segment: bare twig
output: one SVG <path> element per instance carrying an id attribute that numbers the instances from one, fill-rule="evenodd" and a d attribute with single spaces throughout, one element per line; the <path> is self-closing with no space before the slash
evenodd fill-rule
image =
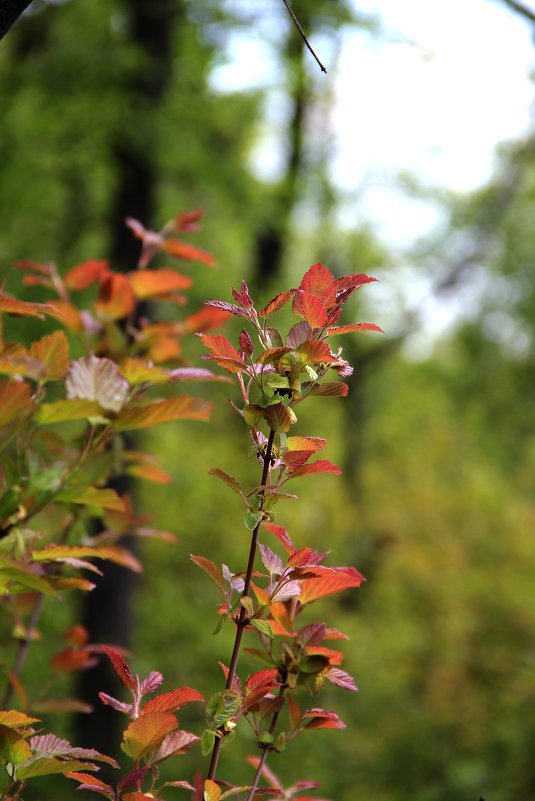
<path id="1" fill-rule="evenodd" d="M 535 24 L 535 13 L 528 7 L 518 0 L 502 0 L 502 2 L 514 11 L 529 21 Z"/>
<path id="2" fill-rule="evenodd" d="M 294 23 L 306 46 L 316 61 L 320 68 L 323 73 L 327 74 L 327 69 L 320 60 L 315 51 L 311 45 L 303 29 L 293 10 L 289 4 L 288 0 L 283 0 L 284 4 L 286 7 Z"/>
<path id="3" fill-rule="evenodd" d="M 268 744 L 263 747 L 263 752 L 256 770 L 251 788 L 250 789 L 246 801 L 252 801 L 256 792 L 261 775 L 269 754 L 272 749 Z M 269 729 L 269 734 L 273 735 L 275 731 L 278 719 L 282 705 L 273 715 Z M 279 694 L 279 699 L 283 699 L 288 685 L 284 684 L 280 687 Z"/>

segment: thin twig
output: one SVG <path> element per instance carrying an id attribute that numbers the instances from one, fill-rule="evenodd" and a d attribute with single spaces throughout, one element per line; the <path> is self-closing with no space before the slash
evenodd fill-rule
<path id="1" fill-rule="evenodd" d="M 20 643 L 17 655 L 13 669 L 11 673 L 15 678 L 19 677 L 27 655 L 28 651 L 33 639 L 33 635 L 37 627 L 41 613 L 45 595 L 41 594 L 36 601 L 32 610 L 24 638 Z M 13 691 L 13 685 L 11 681 L 7 687 L 1 703 L 1 708 L 6 709 L 10 701 Z"/>
<path id="2" fill-rule="evenodd" d="M 306 46 L 316 61 L 320 68 L 323 73 L 327 74 L 327 69 L 320 60 L 315 51 L 311 45 L 303 29 L 293 10 L 289 4 L 288 0 L 283 0 L 284 4 L 286 7 L 294 23 Z"/>
<path id="3" fill-rule="evenodd" d="M 251 787 L 247 796 L 246 801 L 251 801 L 254 797 L 261 775 L 269 754 L 272 749 L 269 745 L 263 746 L 263 752 L 256 770 Z M 281 705 L 273 715 L 270 726 L 268 731 L 270 735 L 274 734 L 280 712 L 282 708 L 282 702 Z M 284 684 L 280 687 L 279 694 L 279 699 L 282 701 L 288 685 Z"/>
<path id="4" fill-rule="evenodd" d="M 535 23 L 535 14 L 532 10 L 522 3 L 517 0 L 501 0 L 514 11 L 532 23 Z"/>
<path id="5" fill-rule="evenodd" d="M 236 634 L 226 684 L 226 690 L 231 689 L 234 681 L 243 633 L 248 622 L 246 608 L 242 605 L 236 625 Z M 259 521 L 252 534 L 251 543 L 247 568 L 242 594 L 242 598 L 249 594 L 256 553 L 258 534 L 260 526 Z M 274 429 L 270 431 L 264 457 L 261 486 L 266 486 L 267 482 L 275 433 Z M 222 737 L 216 737 L 207 778 L 214 781 L 222 741 Z M 264 500 L 263 492 L 259 507 L 259 512 L 263 510 Z"/>

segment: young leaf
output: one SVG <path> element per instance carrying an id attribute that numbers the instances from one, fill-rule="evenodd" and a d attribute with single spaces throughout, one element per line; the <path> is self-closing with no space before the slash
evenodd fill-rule
<path id="1" fill-rule="evenodd" d="M 78 789 L 85 790 L 91 790 L 97 792 L 113 801 L 115 798 L 115 792 L 111 786 L 100 780 L 90 774 L 83 772 L 75 772 L 67 771 L 64 775 L 69 778 L 77 780 L 80 784 Z"/>
<path id="2" fill-rule="evenodd" d="M 109 509 L 119 511 L 126 511 L 125 502 L 113 489 L 91 487 L 80 485 L 71 485 L 58 492 L 54 497 L 54 501 L 65 503 L 72 503 L 97 507 L 101 509 Z"/>
<path id="3" fill-rule="evenodd" d="M 54 310 L 50 304 L 34 303 L 20 300 L 5 292 L 0 287 L 0 311 L 14 316 L 35 317 L 40 319 L 44 319 L 45 314 L 51 314 Z"/>
<path id="4" fill-rule="evenodd" d="M 165 736 L 155 753 L 151 755 L 150 760 L 151 766 L 172 756 L 187 753 L 193 744 L 200 741 L 199 736 L 187 731 L 179 730 L 170 733 Z"/>
<path id="5" fill-rule="evenodd" d="M 98 402 L 103 409 L 117 412 L 124 406 L 129 390 L 128 382 L 120 375 L 118 366 L 108 358 L 100 358 L 92 354 L 72 362 L 66 381 L 67 399 L 80 399 Z"/>
<path id="6" fill-rule="evenodd" d="M 103 644 L 102 648 L 109 658 L 115 672 L 125 687 L 131 690 L 136 687 L 136 680 L 133 676 L 125 659 L 117 650 Z"/>
<path id="7" fill-rule="evenodd" d="M 308 396 L 345 397 L 348 395 L 349 389 L 348 385 L 342 382 L 325 382 L 321 384 L 307 382 L 302 384 L 302 392 Z"/>
<path id="8" fill-rule="evenodd" d="M 274 635 L 273 629 L 268 621 L 259 619 L 252 619 L 250 622 L 251 626 L 257 630 L 261 634 L 268 637 L 268 638 L 273 639 Z"/>
<path id="9" fill-rule="evenodd" d="M 358 323 L 340 326 L 331 326 L 326 329 L 325 336 L 330 336 L 359 331 L 376 331 L 384 333 L 383 329 L 373 323 L 369 323 Z"/>
<path id="10" fill-rule="evenodd" d="M 337 667 L 331 667 L 324 675 L 331 683 L 353 692 L 357 691 L 358 689 L 352 676 Z"/>
<path id="11" fill-rule="evenodd" d="M 210 308 L 214 308 L 223 310 L 228 312 L 233 315 L 241 317 L 249 317 L 248 312 L 243 308 L 235 304 L 230 303 L 225 301 L 215 300 L 208 301 L 204 301 L 204 305 Z"/>
<path id="12" fill-rule="evenodd" d="M 295 350 L 304 342 L 310 339 L 312 335 L 311 327 L 307 321 L 303 320 L 293 325 L 286 338 L 286 346 L 294 350 Z"/>
<path id="13" fill-rule="evenodd" d="M 259 543 L 259 548 L 263 564 L 271 575 L 281 575 L 283 571 L 283 566 L 282 561 L 279 556 L 272 551 L 269 547 Z"/>
<path id="14" fill-rule="evenodd" d="M 281 403 L 277 403 L 269 406 L 263 410 L 263 416 L 270 427 L 272 429 L 277 433 L 286 433 L 296 421 L 296 416 L 291 408 Z"/>
<path id="15" fill-rule="evenodd" d="M 262 526 L 279 540 L 288 554 L 293 554 L 296 549 L 290 537 L 284 527 L 273 523 L 263 522 Z"/>
<path id="16" fill-rule="evenodd" d="M 224 369 L 228 372 L 236 374 L 246 369 L 246 365 L 239 353 L 223 335 L 217 335 L 201 334 L 201 339 L 203 343 L 209 350 L 210 354 L 205 355 L 201 358 L 208 359 L 212 359 Z"/>
<path id="17" fill-rule="evenodd" d="M 307 721 L 305 724 L 305 728 L 309 730 L 331 728 L 341 729 L 346 728 L 346 724 L 342 721 L 336 713 L 319 708 L 311 708 L 303 713 L 302 719 Z"/>
<path id="18" fill-rule="evenodd" d="M 163 682 L 163 678 L 162 674 L 156 671 L 152 671 L 141 683 L 140 690 L 142 694 L 151 693 L 155 691 Z"/>
<path id="19" fill-rule="evenodd" d="M 306 293 L 320 298 L 327 309 L 331 308 L 336 302 L 337 285 L 333 276 L 327 268 L 322 263 L 316 263 L 310 267 L 304 276 L 298 288 Z"/>
<path id="20" fill-rule="evenodd" d="M 213 781 L 207 778 L 204 783 L 204 788 L 203 801 L 220 801 L 221 793 L 221 788 Z"/>
<path id="21" fill-rule="evenodd" d="M 159 367 L 155 367 L 150 361 L 134 358 L 129 358 L 119 366 L 120 373 L 130 385 L 136 385 L 148 382 L 152 384 L 166 382 L 170 380 L 169 372 Z"/>
<path id="22" fill-rule="evenodd" d="M 212 255 L 196 247 L 176 239 L 166 239 L 162 249 L 166 252 L 180 259 L 188 261 L 198 261 L 212 267 L 216 266 L 216 260 Z"/>
<path id="23" fill-rule="evenodd" d="M 126 317 L 132 313 L 135 307 L 135 296 L 127 276 L 119 273 L 106 272 L 101 277 L 99 295 L 94 307 L 98 316 L 106 320 L 114 321 Z"/>
<path id="24" fill-rule="evenodd" d="M 262 318 L 267 318 L 279 310 L 290 301 L 296 290 L 289 290 L 279 294 L 269 302 L 263 309 L 258 312 L 258 316 Z"/>
<path id="25" fill-rule="evenodd" d="M 18 768 L 16 774 L 17 781 L 24 781 L 30 778 L 60 773 L 64 773 L 81 770 L 98 770 L 97 766 L 89 762 L 74 759 L 70 760 L 66 760 L 54 758 L 45 757 L 32 760 Z"/>
<path id="26" fill-rule="evenodd" d="M 0 724 L 0 761 L 3 763 L 11 763 L 14 765 L 22 764 L 31 758 L 32 754 L 30 747 L 25 738 L 15 730 L 4 725 Z"/>
<path id="27" fill-rule="evenodd" d="M 140 406 L 131 405 L 123 411 L 113 423 L 113 427 L 119 431 L 149 428 L 159 424 L 179 419 L 208 421 L 214 403 L 196 397 L 184 396 L 175 397 Z"/>

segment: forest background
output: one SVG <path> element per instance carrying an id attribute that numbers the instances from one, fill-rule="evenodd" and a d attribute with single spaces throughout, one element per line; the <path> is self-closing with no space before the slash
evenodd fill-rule
<path id="1" fill-rule="evenodd" d="M 333 459 L 343 467 L 343 480 L 328 476 L 303 484 L 298 514 L 288 504 L 283 521 L 298 542 L 300 530 L 359 568 L 369 580 L 354 596 L 336 601 L 339 627 L 352 636 L 346 648 L 347 670 L 356 675 L 360 693 L 342 708 L 335 692 L 327 704 L 343 713 L 349 729 L 343 736 L 319 731 L 276 770 L 289 779 L 309 775 L 322 781 L 322 793 L 340 801 L 458 801 L 486 796 L 497 801 L 535 798 L 535 716 L 529 713 L 535 699 L 535 561 L 533 336 L 535 319 L 535 133 L 501 147 L 493 179 L 479 191 L 462 195 L 423 186 L 418 176 L 402 176 L 407 193 L 442 210 L 443 224 L 402 248 L 394 247 L 355 212 L 348 223 L 347 200 L 331 179 L 329 141 L 324 124 L 332 109 L 332 84 L 318 70 L 279 2 L 265 0 L 259 5 L 186 0 L 89 0 L 38 4 L 10 32 L 0 47 L 0 205 L 1 211 L 0 274 L 9 292 L 36 299 L 10 265 L 16 258 L 53 259 L 63 270 L 87 259 L 109 257 L 115 267 L 133 268 L 138 248 L 121 222 L 129 214 L 156 229 L 181 210 L 204 207 L 204 228 L 195 241 L 218 257 L 218 272 L 196 268 L 191 310 L 208 298 L 225 297 L 244 277 L 262 302 L 320 259 L 335 273 L 367 272 L 382 279 L 381 292 L 369 291 L 354 319 L 372 319 L 387 329 L 384 339 L 363 335 L 346 345 L 348 358 L 357 368 L 346 403 L 317 406 Z M 161 670 L 171 686 L 192 682 L 207 695 L 219 679 L 217 664 L 227 635 L 205 636 L 215 597 L 187 555 L 200 549 L 218 563 L 241 552 L 238 501 L 205 473 L 214 464 L 237 473 L 235 443 L 244 433 L 227 406 L 225 386 L 197 390 L 218 400 L 211 424 L 178 424 L 171 437 L 165 428 L 147 435 L 145 443 L 174 477 L 171 487 L 130 482 L 138 510 L 178 536 L 179 543 L 149 543 L 143 547 L 144 574 L 135 581 L 118 567 L 110 582 L 124 584 L 125 607 L 114 610 L 105 586 L 89 607 L 46 609 L 42 626 L 53 632 L 51 649 L 61 648 L 61 633 L 80 616 L 91 625 L 93 640 L 128 644 L 137 671 Z M 237 31 L 273 25 L 278 33 L 271 43 L 283 121 L 270 135 L 281 156 L 276 176 L 251 170 L 251 152 L 266 127 L 265 102 L 273 86 L 249 91 L 218 91 L 212 79 Z M 295 0 L 294 8 L 311 39 L 333 42 L 350 26 L 379 41 L 385 33 L 377 19 L 340 0 Z M 416 356 L 410 342 L 434 309 L 454 298 L 470 304 L 470 311 Z M 100 747 L 87 720 L 51 720 L 77 743 Z M 24 678 L 36 687 L 50 655 L 44 643 L 36 642 Z M 76 690 L 86 696 L 105 685 L 89 672 Z M 502 2 L 533 27 L 534 17 L 523 4 Z M 246 752 L 229 754 L 237 772 Z M 95 729 L 113 737 L 113 727 L 98 722 Z M 192 342 L 188 356 L 196 360 L 203 349 Z M 315 412 L 308 410 L 307 429 L 313 430 Z"/>

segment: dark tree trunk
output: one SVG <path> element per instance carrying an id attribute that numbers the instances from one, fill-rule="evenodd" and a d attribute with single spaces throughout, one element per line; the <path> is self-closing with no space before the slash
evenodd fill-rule
<path id="1" fill-rule="evenodd" d="M 110 210 L 110 257 L 114 268 L 126 270 L 135 267 L 139 253 L 139 244 L 124 225 L 125 216 L 134 216 L 150 227 L 154 217 L 157 179 L 155 158 L 157 131 L 154 121 L 155 113 L 165 94 L 173 67 L 173 32 L 184 12 L 182 0 L 125 0 L 124 5 L 130 43 L 136 47 L 138 58 L 135 69 L 130 70 L 123 83 L 123 97 L 127 104 L 123 130 L 117 133 L 111 144 L 116 170 L 116 187 Z M 108 564 L 97 588 L 87 598 L 84 613 L 84 622 L 90 633 L 91 641 L 113 643 L 129 648 L 133 624 L 132 609 L 136 583 L 134 575 L 127 570 Z M 117 753 L 121 731 L 122 717 L 98 701 L 99 690 L 121 695 L 121 687 L 106 663 L 81 675 L 79 695 L 96 709 L 92 715 L 77 717 L 77 742 L 109 754 Z M 113 481 L 112 486 L 121 494 L 129 491 L 129 481 L 122 475 Z"/>

